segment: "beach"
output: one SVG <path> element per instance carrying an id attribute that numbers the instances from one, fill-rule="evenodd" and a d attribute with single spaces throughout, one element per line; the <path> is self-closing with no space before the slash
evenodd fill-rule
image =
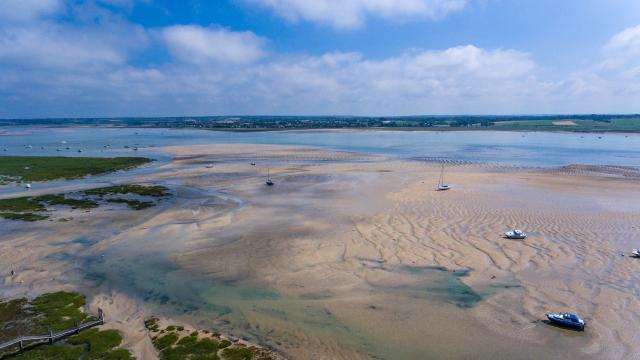
<path id="1" fill-rule="evenodd" d="M 271 348 L 290 359 L 541 359 L 632 359 L 640 348 L 639 261 L 623 255 L 638 244 L 640 174 L 633 168 L 592 165 L 542 167 L 447 160 L 444 177 L 452 190 L 434 192 L 441 170 L 441 161 L 289 145 L 248 144 L 174 145 L 160 149 L 168 160 L 142 172 L 124 172 L 105 181 L 109 183 L 161 184 L 174 195 L 154 208 L 129 213 L 114 205 L 92 211 L 62 209 L 49 221 L 30 223 L 2 220 L 3 233 L 0 239 L 0 261 L 4 269 L 0 298 L 30 296 L 61 289 L 84 291 L 90 298 L 90 309 L 104 308 L 108 325 L 123 331 L 126 346 L 141 360 L 157 356 L 144 327 L 144 319 L 154 315 L 197 328 L 210 329 Z M 543 322 L 547 311 L 577 311 L 588 322 L 585 333 L 558 328 Z M 41 185 L 32 191 L 44 193 L 94 186 L 88 183 Z M 526 240 L 503 239 L 502 232 L 517 228 L 530 234 Z M 264 186 L 267 170 L 275 183 L 273 187 Z M 56 221 L 59 217 L 74 218 L 67 222 Z M 9 267 L 16 270 L 16 276 L 9 276 Z"/>

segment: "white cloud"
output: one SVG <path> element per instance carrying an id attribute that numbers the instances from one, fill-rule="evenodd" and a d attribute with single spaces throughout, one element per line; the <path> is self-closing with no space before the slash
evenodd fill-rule
<path id="1" fill-rule="evenodd" d="M 610 69 L 623 67 L 631 62 L 638 62 L 638 58 L 640 57 L 640 25 L 638 26 L 629 28 L 613 36 L 605 45 L 602 50 L 605 56 L 605 61 L 600 65 L 604 68 L 608 68 Z"/>
<path id="2" fill-rule="evenodd" d="M 29 21 L 42 16 L 50 15 L 60 10 L 62 7 L 60 0 L 0 0 L 0 21 Z"/>
<path id="3" fill-rule="evenodd" d="M 629 28 L 613 36 L 607 43 L 604 47 L 605 52 L 615 52 L 613 53 L 626 52 L 630 55 L 640 55 L 640 25 L 633 27 Z"/>
<path id="4" fill-rule="evenodd" d="M 163 37 L 169 49 L 174 56 L 184 61 L 193 63 L 204 64 L 212 62 L 221 63 L 249 63 L 261 58 L 264 54 L 263 48 L 264 40 L 250 32 L 234 32 L 221 28 L 206 28 L 195 25 L 175 25 L 162 30 Z"/>
<path id="5" fill-rule="evenodd" d="M 89 67 L 107 64 L 123 64 L 126 59 L 126 52 L 121 43 L 117 43 L 115 38 L 106 33 L 96 33 L 91 30 L 79 31 L 73 28 L 69 28 L 48 24 L 38 26 L 0 30 L 0 62 L 35 66 L 35 67 L 76 69 L 82 71 L 82 67 Z"/>
<path id="6" fill-rule="evenodd" d="M 497 111 L 520 97 L 511 91 L 521 83 L 525 83 L 536 67 L 527 54 L 511 50 L 486 50 L 469 45 L 438 51 L 414 52 L 378 61 L 368 60 L 356 53 L 333 53 L 315 57 L 293 57 L 262 65 L 258 70 L 248 70 L 248 84 L 239 84 L 246 97 L 252 97 L 253 107 L 260 105 L 267 108 L 266 112 L 286 113 L 395 114 L 446 112 L 447 108 L 470 111 L 474 110 L 484 112 L 493 104 Z M 481 101 L 483 108 L 479 107 L 477 99 Z"/>
<path id="7" fill-rule="evenodd" d="M 355 28 L 361 26 L 369 15 L 392 20 L 403 20 L 419 18 L 436 19 L 453 12 L 461 10 L 466 4 L 467 0 L 245 0 L 270 8 L 283 17 L 291 21 L 304 20 L 329 24 L 336 28 Z"/>
<path id="8" fill-rule="evenodd" d="M 42 79 L 39 88 L 58 87 L 52 94 L 59 93 L 61 88 L 66 89 L 58 103 L 71 93 L 106 99 L 111 115 L 194 115 L 234 113 L 259 114 L 394 114 L 484 112 L 509 112 L 525 102 L 526 94 L 538 84 L 529 79 L 536 67 L 527 54 L 511 50 L 488 50 L 469 45 L 438 51 L 420 51 L 376 61 L 367 59 L 358 53 L 330 53 L 319 56 L 286 56 L 251 64 L 235 64 L 232 72 L 224 67 L 177 63 L 151 69 L 139 69 L 120 65 L 108 74 L 75 74 L 69 78 Z M 96 102 L 87 101 L 92 107 Z"/>

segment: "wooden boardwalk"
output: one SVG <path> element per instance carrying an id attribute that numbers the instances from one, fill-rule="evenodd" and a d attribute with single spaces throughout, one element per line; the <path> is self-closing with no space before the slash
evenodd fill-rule
<path id="1" fill-rule="evenodd" d="M 68 336 L 77 334 L 81 331 L 92 327 L 104 324 L 104 314 L 102 309 L 98 309 L 98 320 L 87 322 L 76 326 L 70 329 L 63 330 L 59 332 L 54 333 L 50 330 L 48 335 L 39 335 L 23 336 L 0 344 L 0 350 L 7 349 L 18 345 L 21 352 L 24 348 L 25 342 L 40 341 L 47 341 L 50 345 Z"/>

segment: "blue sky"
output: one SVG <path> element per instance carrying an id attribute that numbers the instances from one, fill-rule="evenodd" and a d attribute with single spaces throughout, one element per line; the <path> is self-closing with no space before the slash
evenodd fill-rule
<path id="1" fill-rule="evenodd" d="M 570 113 L 640 113 L 640 1 L 625 0 L 335 0 L 108 0 L 96 1 L 31 0 L 0 0 L 0 118 L 40 117 L 239 115 L 245 114 L 302 115 L 527 114 Z"/>

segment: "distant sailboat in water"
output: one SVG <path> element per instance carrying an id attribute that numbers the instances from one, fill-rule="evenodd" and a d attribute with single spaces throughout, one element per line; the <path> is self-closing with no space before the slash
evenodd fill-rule
<path id="1" fill-rule="evenodd" d="M 444 182 L 444 171 L 445 165 L 443 162 L 441 165 L 441 171 L 439 181 L 436 190 L 438 191 L 442 191 L 449 190 L 450 188 L 450 186 Z"/>

